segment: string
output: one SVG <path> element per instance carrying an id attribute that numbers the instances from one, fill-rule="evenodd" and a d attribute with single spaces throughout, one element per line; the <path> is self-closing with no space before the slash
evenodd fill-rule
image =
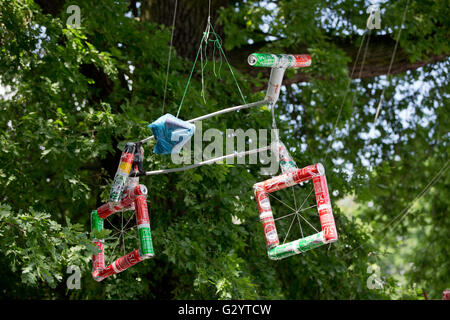
<path id="1" fill-rule="evenodd" d="M 210 16 L 208 16 L 208 19 L 207 26 L 203 34 L 202 45 L 202 50 L 200 51 L 201 65 L 201 80 L 202 86 L 201 95 L 205 104 L 206 104 L 205 94 L 204 75 L 204 69 L 206 68 L 207 62 L 207 42 L 209 38 L 210 28 Z M 203 63 L 203 53 L 205 56 L 206 61 L 204 65 Z M 203 41 L 205 45 L 203 50 Z"/>
<path id="2" fill-rule="evenodd" d="M 402 20 L 397 37 L 390 63 L 386 77 L 387 80 L 389 76 L 391 71 L 391 70 L 395 57 L 402 30 L 403 25 L 405 21 L 406 15 L 407 10 L 409 5 L 409 0 L 408 0 L 404 10 Z M 386 88 L 387 87 L 384 87 L 380 96 L 380 99 L 374 120 L 374 123 L 376 123 L 380 111 L 384 100 L 384 96 Z"/>
<path id="3" fill-rule="evenodd" d="M 203 43 L 206 47 L 209 41 L 213 42 L 218 49 L 221 55 L 224 59 L 232 75 L 234 82 L 238 89 L 240 95 L 244 103 L 247 104 L 241 89 L 231 66 L 223 50 L 222 46 L 222 42 L 220 37 L 215 31 L 210 21 L 209 15 L 207 25 L 203 34 L 193 66 L 180 103 L 177 113 L 176 117 L 178 117 L 180 112 L 191 81 L 192 77 L 199 55 L 201 59 L 202 83 L 202 92 L 201 94 L 205 102 L 204 93 L 204 77 L 203 70 L 206 65 L 207 64 L 203 65 Z M 214 35 L 215 39 L 213 40 L 209 40 L 209 34 L 211 33 Z M 206 50 L 205 53 L 206 56 Z"/>
<path id="4" fill-rule="evenodd" d="M 231 66 L 228 60 L 224 51 L 223 51 L 221 38 L 220 37 L 215 31 L 212 24 L 210 23 L 212 31 L 217 40 L 218 40 L 217 43 L 219 49 L 224 58 L 227 65 L 231 73 L 235 83 L 237 87 L 240 94 L 241 98 L 245 105 L 246 104 L 247 104 L 241 89 L 235 75 Z"/>
<path id="5" fill-rule="evenodd" d="M 440 177 L 447 169 L 450 160 L 448 160 L 444 165 L 425 187 L 410 203 L 402 212 L 391 220 L 379 233 L 385 233 L 381 240 L 383 240 L 392 230 L 396 228 L 403 219 L 409 214 L 411 209 L 417 201 L 421 199 L 432 186 L 437 182 Z M 366 245 L 365 244 L 364 242 L 357 247 L 344 255 L 347 256 Z M 401 218 L 395 225 L 388 230 L 388 232 L 383 232 L 396 220 L 401 216 Z"/>
<path id="6" fill-rule="evenodd" d="M 195 68 L 196 62 L 197 64 L 198 57 L 202 48 L 203 38 L 203 36 L 200 44 L 193 66 L 191 70 L 190 76 L 189 76 L 187 84 L 186 84 L 184 92 L 178 109 L 176 117 L 178 117 L 184 101 L 188 88 L 190 84 L 191 79 Z"/>
<path id="7" fill-rule="evenodd" d="M 167 66 L 165 83 L 163 100 L 162 113 L 163 115 L 164 113 L 165 103 L 166 95 L 168 80 L 169 73 L 170 67 L 171 57 L 171 53 L 172 49 L 174 32 L 175 28 L 176 16 L 177 8 L 177 4 L 178 0 L 175 1 L 174 16 L 173 14 L 172 29 L 170 43 L 169 48 L 168 61 Z"/>
<path id="8" fill-rule="evenodd" d="M 334 136 L 337 125 L 339 123 L 343 108 L 344 105 L 349 91 L 351 86 L 352 80 L 361 51 L 366 36 L 368 32 L 367 28 L 364 34 L 363 35 L 360 46 L 359 47 L 356 58 L 353 65 L 352 69 L 346 89 L 344 95 L 344 97 L 341 104 L 334 124 L 333 127 L 331 135 L 331 139 L 327 149 L 325 157 L 325 161 L 327 160 L 331 145 L 333 142 L 333 136 Z M 366 45 L 366 49 L 367 51 L 367 47 Z"/>

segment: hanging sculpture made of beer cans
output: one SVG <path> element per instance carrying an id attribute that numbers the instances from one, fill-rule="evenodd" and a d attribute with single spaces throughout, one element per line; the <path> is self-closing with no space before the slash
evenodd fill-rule
<path id="1" fill-rule="evenodd" d="M 325 244 L 337 241 L 338 237 L 331 206 L 328 190 L 324 167 L 319 163 L 298 169 L 283 143 L 280 141 L 276 141 L 273 148 L 277 154 L 282 172 L 282 174 L 262 182 L 256 183 L 253 187 L 265 238 L 269 259 L 278 260 L 297 254 L 302 253 Z M 309 180 L 313 181 L 315 195 L 322 231 L 315 234 L 292 241 L 284 244 L 280 244 L 270 201 L 269 194 L 295 185 Z"/>
<path id="2" fill-rule="evenodd" d="M 114 274 L 119 273 L 144 260 L 154 256 L 147 202 L 147 188 L 139 182 L 139 175 L 161 174 L 185 170 L 193 168 L 198 166 L 190 166 L 183 168 L 145 172 L 142 167 L 143 159 L 143 151 L 142 144 L 152 139 L 156 139 L 154 153 L 159 154 L 178 153 L 182 147 L 193 135 L 195 131 L 194 121 L 198 121 L 226 113 L 269 103 L 273 108 L 279 97 L 282 81 L 286 68 L 294 68 L 307 67 L 311 65 L 311 56 L 305 55 L 253 53 L 248 58 L 248 62 L 251 66 L 260 67 L 272 67 L 266 95 L 264 100 L 220 110 L 188 121 L 184 121 L 169 114 L 164 115 L 149 125 L 154 135 L 135 143 L 126 143 L 121 158 L 110 192 L 108 202 L 91 212 L 91 229 L 95 234 L 104 229 L 104 220 L 109 216 L 122 210 L 135 210 L 139 241 L 139 248 L 117 259 L 109 265 L 105 267 L 105 239 L 93 239 L 99 250 L 93 257 L 93 277 L 96 281 L 100 281 Z M 277 154 L 283 174 L 254 185 L 254 189 L 266 240 L 269 258 L 274 259 L 281 259 L 337 240 L 337 234 L 329 198 L 324 168 L 320 163 L 312 165 L 302 169 L 298 169 L 283 143 L 277 139 L 271 146 Z M 270 204 L 268 194 L 310 179 L 313 180 L 314 187 L 322 231 L 313 235 L 280 245 Z M 269 148 L 261 148 L 256 150 L 251 150 L 246 153 L 265 151 Z M 225 156 L 239 156 L 239 152 Z M 203 164 L 213 163 L 212 159 Z"/>
<path id="3" fill-rule="evenodd" d="M 104 229 L 104 219 L 115 213 L 125 210 L 135 210 L 136 214 L 136 221 L 139 244 L 139 248 L 117 259 L 109 265 L 105 267 L 105 241 L 96 237 L 92 241 L 98 248 L 98 253 L 93 255 L 93 266 L 92 275 L 95 281 L 101 281 L 110 276 L 119 273 L 144 260 L 153 257 L 154 253 L 147 202 L 147 189 L 145 185 L 139 184 L 139 177 L 133 177 L 129 175 L 135 172 L 141 170 L 143 155 L 143 149 L 139 144 L 131 143 L 127 143 L 122 153 L 120 161 L 109 196 L 109 201 L 95 210 L 91 214 L 91 230 L 95 235 Z"/>

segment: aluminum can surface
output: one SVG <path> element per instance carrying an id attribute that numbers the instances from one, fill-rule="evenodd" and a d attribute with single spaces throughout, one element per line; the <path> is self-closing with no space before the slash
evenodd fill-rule
<path id="1" fill-rule="evenodd" d="M 91 231 L 100 231 L 104 229 L 104 220 L 98 216 L 97 210 L 93 210 L 91 213 Z"/>
<path id="2" fill-rule="evenodd" d="M 120 162 L 114 178 L 114 181 L 112 185 L 109 197 L 109 201 L 113 202 L 117 202 L 119 201 L 125 186 L 128 177 L 131 170 L 134 157 L 134 153 L 135 145 L 134 143 L 127 143 L 124 148 L 122 153 Z"/>
<path id="3" fill-rule="evenodd" d="M 450 290 L 445 290 L 443 291 L 443 295 L 442 299 L 445 300 L 450 300 Z"/>
<path id="4" fill-rule="evenodd" d="M 134 209 L 134 202 L 137 196 L 144 196 L 147 194 L 147 190 L 146 186 L 141 184 L 133 188 L 127 189 L 123 192 L 122 198 L 119 203 L 109 202 L 99 207 L 97 210 L 99 217 L 103 219 L 107 218 L 108 216 L 117 212 L 123 209 Z"/>
<path id="5" fill-rule="evenodd" d="M 93 255 L 92 257 L 93 265 L 93 270 L 101 270 L 105 268 L 104 246 L 104 242 L 99 240 L 100 241 L 94 241 L 94 244 L 96 244 L 99 250 L 99 252 L 98 253 Z"/>
<path id="6" fill-rule="evenodd" d="M 310 66 L 312 61 L 310 55 L 306 54 L 281 54 L 259 53 L 254 53 L 248 56 L 248 61 L 249 65 L 257 67 L 285 68 L 295 68 L 306 67 Z"/>
<path id="7" fill-rule="evenodd" d="M 277 141 L 273 143 L 272 148 L 272 152 L 276 152 L 277 157 L 282 173 L 288 173 L 298 169 L 295 162 L 289 153 L 286 147 L 283 142 L 279 141 Z"/>
<path id="8" fill-rule="evenodd" d="M 152 240 L 148 210 L 147 202 L 145 196 L 139 195 L 135 200 L 136 216 L 140 247 L 140 251 L 142 256 L 146 257 L 150 257 L 154 255 L 153 243 Z"/>
<path id="9" fill-rule="evenodd" d="M 332 208 L 329 196 L 326 178 L 324 175 L 320 175 L 313 178 L 314 189 L 316 197 L 316 201 L 321 224 L 322 229 L 324 233 L 324 239 L 326 243 L 334 242 L 338 240 L 338 237 L 333 214 L 332 212 Z"/>
<path id="10" fill-rule="evenodd" d="M 281 259 L 297 254 L 302 253 L 325 244 L 323 240 L 323 234 L 324 233 L 320 232 L 313 235 L 284 244 L 275 247 L 269 250 L 268 254 L 270 259 L 277 260 Z"/>

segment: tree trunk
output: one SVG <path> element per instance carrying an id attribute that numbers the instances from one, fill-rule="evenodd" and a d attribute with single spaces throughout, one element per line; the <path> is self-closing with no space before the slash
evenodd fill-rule
<path id="1" fill-rule="evenodd" d="M 217 13 L 220 7 L 228 7 L 229 0 L 212 0 L 210 9 L 208 0 L 142 0 L 141 20 L 162 24 L 170 28 L 172 27 L 176 1 L 177 5 L 175 21 L 175 28 L 173 36 L 173 45 L 179 55 L 188 59 L 194 60 L 202 37 L 207 24 L 208 13 L 211 12 L 211 22 L 214 23 L 218 16 Z M 221 33 L 221 28 L 214 26 L 216 32 Z"/>
<path id="2" fill-rule="evenodd" d="M 211 0 L 211 5 L 209 9 L 209 0 L 141 0 L 140 20 L 145 21 L 155 22 L 171 28 L 174 14 L 176 1 L 178 1 L 177 5 L 173 45 L 179 55 L 190 60 L 194 60 L 207 22 L 208 12 L 210 12 L 212 24 L 217 18 L 220 7 L 228 7 L 232 1 L 228 0 Z M 353 78 L 371 78 L 388 73 L 391 56 L 396 42 L 389 35 L 371 35 L 370 44 L 365 64 L 361 73 L 361 62 L 357 62 Z M 245 45 L 227 52 L 227 56 L 233 66 L 243 73 L 254 75 L 259 72 L 263 72 L 263 76 L 268 77 L 270 72 L 269 68 L 251 68 L 247 63 L 247 58 L 249 54 L 260 51 L 267 43 L 263 42 L 256 42 L 250 45 Z M 390 72 L 392 74 L 402 73 L 408 70 L 414 70 L 427 64 L 440 61 L 449 56 L 449 52 L 442 54 L 431 54 L 425 59 L 412 62 L 400 46 Z M 330 41 L 343 50 L 354 62 L 359 48 L 352 40 L 330 36 Z M 44 13 L 49 13 L 56 17 L 64 6 L 65 0 L 35 0 L 41 7 Z M 301 71 L 292 77 L 284 79 L 284 84 L 289 85 L 295 83 L 308 81 L 308 77 Z M 307 47 L 285 48 L 285 53 L 306 53 Z M 130 0 L 130 9 L 135 15 L 138 11 L 136 5 L 137 1 Z M 222 27 L 214 25 L 216 30 L 224 39 Z M 348 65 L 350 75 L 353 62 Z M 253 88 L 259 91 L 260 88 Z M 312 75 L 313 77 L 322 75 Z"/>
<path id="3" fill-rule="evenodd" d="M 178 0 L 173 45 L 176 49 L 178 54 L 191 60 L 195 59 L 202 34 L 205 28 L 208 14 L 208 0 Z M 390 35 L 371 35 L 370 42 L 365 64 L 361 71 L 361 56 L 356 66 L 352 78 L 370 78 L 387 74 L 395 42 Z M 173 17 L 176 0 L 142 0 L 142 6 L 141 17 L 142 21 L 156 22 L 171 27 L 173 22 Z M 264 77 L 270 77 L 270 68 L 253 68 L 248 65 L 247 60 L 248 55 L 259 51 L 269 43 L 262 41 L 236 48 L 226 53 L 233 67 L 237 68 L 240 72 L 256 76 L 261 71 Z M 436 62 L 444 59 L 450 54 L 432 55 L 420 61 L 411 62 L 406 53 L 399 47 L 391 69 L 390 74 L 402 73 L 408 70 L 414 70 L 427 64 Z M 352 39 L 335 37 L 330 36 L 330 41 L 340 48 L 350 57 L 352 62 L 348 66 L 350 75 L 359 47 Z M 217 17 L 218 8 L 229 6 L 230 1 L 222 0 L 215 0 L 211 2 L 211 20 L 213 24 Z M 291 78 L 285 78 L 283 84 L 288 85 L 295 83 L 309 81 L 308 77 L 303 72 L 299 72 Z M 285 48 L 285 53 L 307 53 L 307 46 L 295 48 Z M 215 26 L 216 31 L 224 38 L 221 26 Z M 261 88 L 252 88 L 257 92 Z M 324 75 L 311 75 L 319 77 Z"/>

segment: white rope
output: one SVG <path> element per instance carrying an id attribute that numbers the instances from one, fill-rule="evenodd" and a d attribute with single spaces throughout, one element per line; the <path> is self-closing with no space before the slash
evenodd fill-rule
<path id="1" fill-rule="evenodd" d="M 308 207 L 301 210 L 295 210 L 294 212 L 281 217 L 279 217 L 273 220 L 275 221 L 285 218 L 289 217 L 290 216 L 306 210 L 316 207 L 318 205 L 315 205 Z"/>
<path id="2" fill-rule="evenodd" d="M 287 239 L 288 236 L 294 221 L 295 221 L 295 219 L 297 215 L 295 215 L 292 220 L 288 230 L 285 237 L 283 241 L 283 245 Z"/>
<path id="3" fill-rule="evenodd" d="M 283 204 L 291 210 L 295 212 L 296 210 L 297 212 L 297 210 L 293 208 L 278 198 L 271 193 L 267 193 L 270 194 L 268 195 L 274 198 Z"/>
<path id="4" fill-rule="evenodd" d="M 148 176 L 152 175 L 156 175 L 177 172 L 184 171 L 196 168 L 205 165 L 231 158 L 244 156 L 265 151 L 270 150 L 270 146 L 266 146 L 258 149 L 255 149 L 243 152 L 230 154 L 196 163 L 193 164 L 188 166 L 176 168 L 166 169 L 152 171 L 148 171 L 144 174 Z"/>
<path id="5" fill-rule="evenodd" d="M 302 229 L 300 219 L 299 220 L 298 216 L 297 214 L 297 219 L 298 221 L 301 234 L 301 237 L 304 238 L 303 230 Z"/>

